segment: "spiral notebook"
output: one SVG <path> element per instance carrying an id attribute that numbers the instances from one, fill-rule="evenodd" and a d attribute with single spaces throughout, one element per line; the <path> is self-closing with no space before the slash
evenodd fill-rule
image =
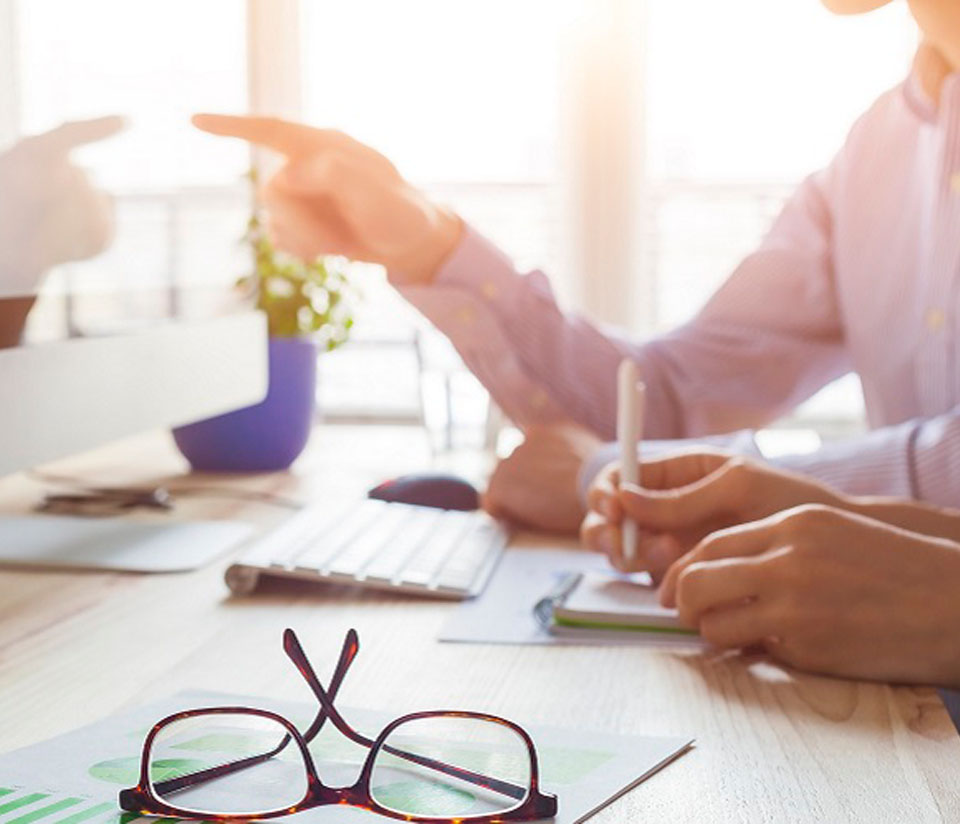
<path id="1" fill-rule="evenodd" d="M 576 572 L 563 577 L 555 588 L 536 605 L 535 611 L 539 620 L 555 634 L 575 633 L 585 630 L 599 630 L 696 635 L 694 631 L 681 625 L 676 610 L 661 606 L 656 588 L 626 577 L 594 572 Z"/>

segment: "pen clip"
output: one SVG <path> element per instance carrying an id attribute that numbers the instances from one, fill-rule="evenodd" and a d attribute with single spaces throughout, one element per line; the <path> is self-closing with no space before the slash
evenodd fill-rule
<path id="1" fill-rule="evenodd" d="M 537 602 L 533 609 L 534 615 L 542 626 L 548 629 L 553 626 L 554 609 L 563 604 L 583 578 L 583 574 L 578 572 L 564 574 L 549 592 Z"/>

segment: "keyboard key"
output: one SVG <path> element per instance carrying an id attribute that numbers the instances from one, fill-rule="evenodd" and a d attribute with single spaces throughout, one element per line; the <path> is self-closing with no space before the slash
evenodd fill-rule
<path id="1" fill-rule="evenodd" d="M 469 590 L 476 579 L 486 568 L 492 558 L 497 556 L 506 542 L 507 536 L 502 528 L 491 520 L 474 524 L 472 529 L 461 537 L 458 551 L 450 556 L 437 577 L 436 587 L 446 590 Z"/>
<path id="2" fill-rule="evenodd" d="M 449 516 L 438 522 L 437 527 L 430 535 L 428 540 L 410 559 L 398 577 L 400 583 L 429 586 L 450 555 L 459 551 L 461 538 L 472 526 L 470 516 L 459 515 L 455 517 Z"/>
<path id="3" fill-rule="evenodd" d="M 340 506 L 314 505 L 299 512 L 255 544 L 251 549 L 249 557 L 250 561 L 281 568 L 289 568 L 292 564 L 292 560 L 318 532 L 326 532 L 349 511 Z"/>
<path id="4" fill-rule="evenodd" d="M 318 572 L 325 568 L 328 562 L 338 553 L 376 518 L 383 513 L 388 504 L 373 500 L 363 500 L 348 516 L 337 523 L 332 530 L 313 534 L 307 543 L 304 551 L 295 556 L 295 569 Z"/>
<path id="5" fill-rule="evenodd" d="M 406 508 L 388 505 L 386 510 L 363 530 L 354 536 L 346 546 L 332 558 L 323 571 L 332 575 L 352 577 L 362 573 L 368 564 L 380 553 L 389 550 L 387 545 L 397 534 L 401 533 L 410 517 L 410 513 Z"/>
<path id="6" fill-rule="evenodd" d="M 379 556 L 370 563 L 363 573 L 363 578 L 381 582 L 392 582 L 413 555 L 417 552 L 426 541 L 431 540 L 439 519 L 447 515 L 439 510 L 421 507 L 411 507 L 412 512 L 404 533 L 396 535 L 382 550 Z"/>

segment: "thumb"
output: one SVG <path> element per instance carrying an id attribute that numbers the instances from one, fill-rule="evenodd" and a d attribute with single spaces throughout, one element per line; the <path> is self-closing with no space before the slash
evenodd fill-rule
<path id="1" fill-rule="evenodd" d="M 690 528 L 700 524 L 714 522 L 718 516 L 734 511 L 740 496 L 740 474 L 737 462 L 731 461 L 694 483 L 672 489 L 662 490 L 645 489 L 631 484 L 621 485 L 619 497 L 624 513 L 643 527 L 652 531 L 675 531 Z"/>

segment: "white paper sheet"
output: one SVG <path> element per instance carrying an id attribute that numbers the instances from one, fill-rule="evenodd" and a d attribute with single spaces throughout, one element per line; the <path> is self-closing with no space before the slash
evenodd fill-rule
<path id="1" fill-rule="evenodd" d="M 49 741 L 0 756 L 0 824 L 128 824 L 139 817 L 121 812 L 117 806 L 118 791 L 137 782 L 142 741 L 153 724 L 164 716 L 183 709 L 214 706 L 252 706 L 280 712 L 302 730 L 312 721 L 317 708 L 312 705 L 210 693 L 183 693 L 160 702 L 119 715 Z M 524 725 L 534 738 L 540 758 L 542 788 L 559 796 L 559 812 L 553 824 L 577 824 L 687 751 L 693 743 L 689 739 L 613 735 Z M 367 750 L 347 743 L 329 724 L 311 750 L 324 780 L 335 774 L 338 783 L 352 783 Z M 359 809 L 338 806 L 317 808 L 280 820 L 303 822 L 370 822 L 387 820 Z M 373 736 L 392 718 L 388 713 L 343 709 L 344 717 L 359 730 Z M 186 751 L 184 757 L 217 756 L 207 741 L 193 753 Z M 324 757 L 335 753 L 334 770 L 324 770 Z M 357 769 L 349 776 L 351 759 Z"/>

